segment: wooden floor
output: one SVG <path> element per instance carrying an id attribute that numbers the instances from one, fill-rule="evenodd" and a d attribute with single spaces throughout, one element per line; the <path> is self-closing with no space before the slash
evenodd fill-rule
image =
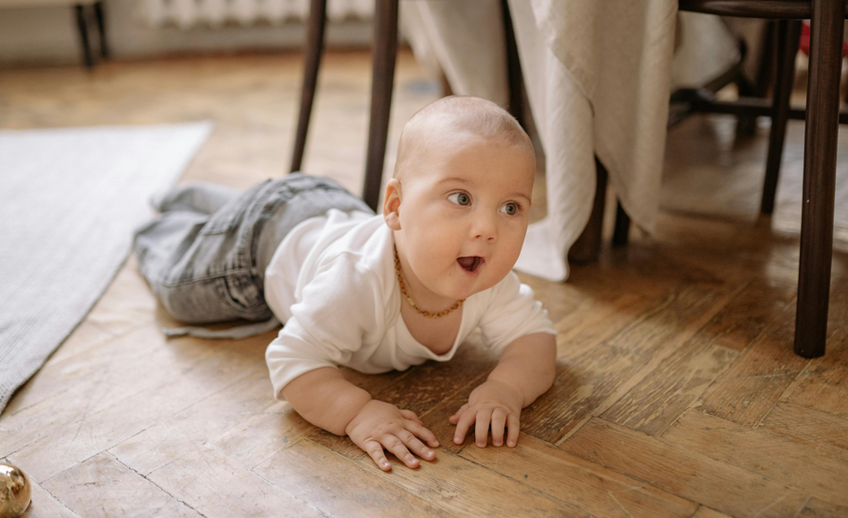
<path id="1" fill-rule="evenodd" d="M 0 456 L 20 466 L 33 480 L 32 517 L 196 516 L 214 517 L 411 516 L 786 517 L 848 517 L 848 244 L 838 238 L 834 256 L 828 354 L 808 361 L 791 353 L 798 258 L 797 181 L 781 182 L 781 201 L 774 219 L 756 217 L 767 129 L 760 126 L 755 137 L 735 138 L 728 119 L 692 118 L 671 132 L 669 139 L 663 214 L 652 237 L 633 230 L 627 249 L 604 249 L 599 263 L 575 267 L 569 282 L 557 285 L 526 276 L 560 330 L 558 374 L 554 387 L 522 414 L 522 434 L 517 449 L 452 445 L 449 417 L 497 362 L 471 339 L 453 361 L 380 376 L 345 374 L 377 397 L 415 411 L 442 442 L 437 461 L 412 471 L 396 463 L 392 474 L 383 474 L 350 442 L 314 428 L 273 397 L 262 353 L 274 333 L 241 341 L 165 339 L 159 327 L 175 323 L 157 306 L 131 257 L 94 309 L 36 376 L 15 397 L 0 418 Z M 75 67 L 9 70 L 0 73 L 0 129 L 213 121 L 215 130 L 183 177 L 243 187 L 287 171 L 299 92 L 300 58 L 295 54 L 227 56 L 105 63 L 90 74 Z M 326 57 L 304 170 L 332 176 L 358 193 L 364 164 L 370 64 L 367 53 L 333 53 Z M 407 52 L 400 57 L 387 165 L 391 167 L 400 126 L 415 110 L 441 95 L 439 86 L 427 80 Z M 795 122 L 790 129 L 784 178 L 799 178 L 803 132 Z M 848 167 L 848 145 L 840 140 L 840 174 Z M 540 181 L 535 218 L 544 206 Z"/>

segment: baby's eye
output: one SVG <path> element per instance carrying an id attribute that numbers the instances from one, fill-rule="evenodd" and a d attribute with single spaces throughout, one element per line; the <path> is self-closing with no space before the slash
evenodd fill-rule
<path id="1" fill-rule="evenodd" d="M 516 215 L 519 211 L 520 208 L 518 204 L 510 202 L 503 205 L 500 211 L 508 215 Z"/>
<path id="2" fill-rule="evenodd" d="M 470 205 L 471 199 L 469 195 L 462 192 L 457 192 L 459 193 L 454 193 L 448 196 L 448 200 L 458 205 L 465 206 Z"/>

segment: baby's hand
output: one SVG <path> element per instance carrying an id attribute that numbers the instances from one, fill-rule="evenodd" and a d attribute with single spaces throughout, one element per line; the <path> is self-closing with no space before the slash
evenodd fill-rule
<path id="1" fill-rule="evenodd" d="M 411 452 L 426 460 L 435 460 L 435 452 L 425 446 L 419 438 L 424 440 L 432 447 L 439 447 L 438 441 L 432 432 L 425 428 L 414 412 L 407 410 L 401 410 L 391 404 L 376 400 L 370 400 L 347 426 L 345 432 L 358 447 L 367 452 L 380 469 L 387 472 L 391 470 L 391 466 L 384 453 L 384 448 L 392 453 L 409 468 L 417 468 L 420 462 Z"/>
<path id="2" fill-rule="evenodd" d="M 523 399 L 519 392 L 511 386 L 500 381 L 488 380 L 472 392 L 467 403 L 460 408 L 449 420 L 451 424 L 457 425 L 453 441 L 458 444 L 462 443 L 471 425 L 475 424 L 476 443 L 478 447 L 486 447 L 489 429 L 491 424 L 492 443 L 495 447 L 503 445 L 505 428 L 509 429 L 506 444 L 510 447 L 516 446 L 519 433 L 519 418 L 523 403 Z"/>

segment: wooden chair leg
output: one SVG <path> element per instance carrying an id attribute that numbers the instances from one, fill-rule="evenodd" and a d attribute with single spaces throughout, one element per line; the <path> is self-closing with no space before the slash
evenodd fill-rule
<path id="1" fill-rule="evenodd" d="M 580 236 L 569 251 L 568 256 L 569 260 L 576 263 L 585 263 L 597 261 L 599 256 L 601 243 L 608 173 L 604 165 L 595 157 L 597 180 L 596 191 L 590 218 Z"/>
<path id="2" fill-rule="evenodd" d="M 775 68 L 775 50 L 777 43 L 777 21 L 768 20 L 766 24 L 761 36 L 760 47 L 761 45 L 760 60 L 757 69 L 754 87 L 755 87 L 755 97 L 765 97 L 773 79 L 773 72 Z"/>
<path id="3" fill-rule="evenodd" d="M 317 84 L 317 80 L 324 43 L 324 31 L 326 20 L 326 0 L 311 0 L 307 32 L 304 67 L 303 85 L 301 95 L 301 102 L 295 141 L 291 163 L 290 172 L 296 172 L 301 170 L 307 133 Z"/>
<path id="4" fill-rule="evenodd" d="M 833 221 L 840 76 L 843 34 L 844 0 L 812 0 L 810 68 L 808 81 L 807 118 L 805 137 L 803 198 L 799 276 L 794 351 L 802 357 L 811 358 L 824 355 L 826 343 L 833 233 Z"/>
<path id="5" fill-rule="evenodd" d="M 105 17 L 103 7 L 103 0 L 101 0 L 93 4 L 94 11 L 98 29 L 100 54 L 103 59 L 107 58 L 111 55 L 107 41 L 105 23 Z"/>
<path id="6" fill-rule="evenodd" d="M 363 199 L 367 205 L 376 211 L 379 200 L 386 146 L 393 87 L 394 72 L 397 50 L 398 20 L 398 0 L 377 0 L 375 6 L 371 108 Z"/>
<path id="7" fill-rule="evenodd" d="M 503 21 L 506 47 L 507 81 L 509 89 L 509 104 L 507 108 L 510 114 L 517 119 L 521 126 L 527 130 L 527 124 L 524 120 L 523 91 L 523 79 L 519 55 L 510 13 L 509 9 L 508 0 L 501 0 L 502 17 Z"/>
<path id="8" fill-rule="evenodd" d="M 83 52 L 83 56 L 86 67 L 90 69 L 94 67 L 95 61 L 91 49 L 90 38 L 89 38 L 87 18 L 84 6 L 77 4 L 74 7 L 79 34 Z"/>
<path id="9" fill-rule="evenodd" d="M 738 46 L 741 57 L 735 69 L 736 75 L 734 82 L 737 87 L 739 97 L 758 97 L 757 86 L 749 80 L 745 74 L 743 65 L 745 62 L 749 53 L 745 40 L 741 36 L 738 40 Z M 756 116 L 752 114 L 740 114 L 737 118 L 737 122 L 736 131 L 737 135 L 751 136 L 755 134 L 756 130 Z"/>
<path id="10" fill-rule="evenodd" d="M 612 241 L 612 245 L 616 247 L 627 246 L 629 238 L 630 218 L 624 210 L 620 202 L 617 205 L 616 216 L 614 230 Z"/>
<path id="11" fill-rule="evenodd" d="M 777 35 L 777 59 L 772 107 L 772 120 L 764 185 L 762 194 L 761 213 L 768 215 L 772 214 L 774 207 L 775 197 L 784 146 L 786 127 L 789 116 L 790 98 L 794 82 L 795 70 L 795 58 L 798 50 L 801 28 L 801 22 L 797 20 L 782 20 L 778 22 Z"/>

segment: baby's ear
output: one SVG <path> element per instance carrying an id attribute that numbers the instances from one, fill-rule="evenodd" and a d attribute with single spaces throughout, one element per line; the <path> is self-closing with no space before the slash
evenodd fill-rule
<path id="1" fill-rule="evenodd" d="M 398 179 L 392 177 L 387 184 L 386 187 L 382 209 L 385 222 L 392 230 L 400 230 L 399 211 L 401 203 L 402 197 L 401 185 Z"/>

